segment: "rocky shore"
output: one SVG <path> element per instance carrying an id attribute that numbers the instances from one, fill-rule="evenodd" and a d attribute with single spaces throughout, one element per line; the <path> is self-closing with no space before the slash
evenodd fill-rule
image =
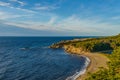
<path id="1" fill-rule="evenodd" d="M 70 41 L 62 41 L 60 42 L 59 42 L 50 46 L 50 48 L 56 49 L 57 48 L 62 48 L 68 53 L 70 53 L 84 56 L 88 57 L 90 59 L 90 63 L 86 70 L 86 72 L 82 75 L 77 78 L 77 80 L 85 80 L 85 77 L 86 79 L 89 75 L 89 73 L 93 73 L 97 71 L 97 69 L 98 71 L 100 67 L 108 68 L 107 67 L 107 63 L 109 60 L 105 55 L 98 53 L 100 52 L 93 53 L 84 51 L 83 49 L 79 47 L 80 48 L 77 48 L 69 44 Z M 72 42 L 77 42 L 73 40 Z M 77 40 L 80 41 L 84 41 L 82 40 Z M 84 40 L 86 40 L 85 38 Z"/>

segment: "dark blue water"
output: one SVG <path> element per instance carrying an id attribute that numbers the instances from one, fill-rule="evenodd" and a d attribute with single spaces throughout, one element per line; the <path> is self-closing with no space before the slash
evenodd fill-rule
<path id="1" fill-rule="evenodd" d="M 75 72 L 79 71 L 85 64 L 85 60 L 87 60 L 83 57 L 78 56 L 70 54 L 65 53 L 64 50 L 60 49 L 50 49 L 46 47 L 50 45 L 53 43 L 57 42 L 61 40 L 69 40 L 74 38 L 76 37 L 0 37 L 0 80 L 65 80 L 67 77 L 72 75 L 76 73 Z M 25 48 L 27 49 L 24 49 Z"/>

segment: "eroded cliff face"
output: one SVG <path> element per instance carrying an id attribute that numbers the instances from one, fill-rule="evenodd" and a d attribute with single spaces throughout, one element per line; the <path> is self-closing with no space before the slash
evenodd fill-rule
<path id="1" fill-rule="evenodd" d="M 86 52 L 81 48 L 77 48 L 71 45 L 64 45 L 63 47 L 66 52 L 74 54 L 82 54 Z"/>
<path id="2" fill-rule="evenodd" d="M 79 48 L 72 46 L 74 45 L 69 45 L 62 43 L 57 43 L 52 45 L 48 48 L 56 49 L 59 48 L 63 48 L 67 53 L 78 54 L 82 54 L 86 52 L 87 51 L 85 51 L 81 48 L 79 46 Z"/>
<path id="3" fill-rule="evenodd" d="M 80 39 L 78 40 L 71 40 L 65 41 L 61 41 L 57 43 L 55 43 L 48 47 L 53 49 L 62 48 L 68 53 L 77 54 L 82 54 L 86 52 L 89 52 L 87 51 L 86 51 L 83 49 L 79 47 L 79 48 L 76 47 L 68 43 L 79 41 L 83 41 L 88 39 Z"/>

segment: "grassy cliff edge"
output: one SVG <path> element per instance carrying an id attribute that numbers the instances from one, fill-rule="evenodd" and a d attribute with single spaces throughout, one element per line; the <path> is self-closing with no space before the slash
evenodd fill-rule
<path id="1" fill-rule="evenodd" d="M 57 43 L 50 46 L 50 48 L 64 48 L 65 51 L 69 53 L 72 53 L 72 54 L 80 54 L 80 55 L 83 55 L 91 59 L 90 60 L 91 60 L 91 63 L 85 74 L 81 76 L 77 80 L 117 80 L 120 79 L 120 73 L 119 72 L 120 72 L 120 68 L 119 67 L 120 67 L 120 59 L 119 58 L 120 57 L 120 48 L 118 48 L 120 46 L 120 35 L 117 35 L 117 36 L 109 36 L 109 37 L 103 37 L 103 38 L 88 38 L 88 39 L 78 39 L 78 40 L 62 41 Z M 114 52 L 112 54 L 100 54 L 100 52 L 105 52 L 106 51 L 106 52 L 111 50 Z M 113 66 L 119 66 L 119 67 L 116 68 L 116 67 Z M 104 76 L 108 76 L 109 75 L 109 77 L 104 77 Z M 116 56 L 119 56 L 119 57 L 114 57 L 116 55 Z M 107 55 L 106 57 L 105 55 Z M 113 67 L 115 68 L 113 69 Z M 113 70 L 111 70 L 112 68 Z M 117 51 L 115 52 L 115 51 Z M 108 58 L 110 58 L 108 59 Z M 115 60 L 117 60 L 115 61 Z M 118 69 L 116 70 L 116 69 Z M 113 71 L 113 70 L 115 70 Z M 94 53 L 94 54 L 93 54 Z M 114 62 L 114 63 L 113 63 Z M 116 63 L 116 64 L 115 63 Z M 103 75 L 104 74 L 104 75 Z"/>

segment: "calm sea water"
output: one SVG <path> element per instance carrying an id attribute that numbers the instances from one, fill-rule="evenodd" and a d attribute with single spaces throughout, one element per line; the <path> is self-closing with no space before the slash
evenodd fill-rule
<path id="1" fill-rule="evenodd" d="M 64 50 L 60 49 L 52 49 L 46 48 L 53 43 L 63 40 L 68 40 L 76 38 L 74 37 L 0 37 L 0 80 L 64 80 L 68 77 L 73 75 L 74 74 L 78 71 L 80 71 L 85 64 L 85 60 L 87 60 L 83 57 L 65 53 Z M 23 49 L 26 48 L 25 50 Z"/>

